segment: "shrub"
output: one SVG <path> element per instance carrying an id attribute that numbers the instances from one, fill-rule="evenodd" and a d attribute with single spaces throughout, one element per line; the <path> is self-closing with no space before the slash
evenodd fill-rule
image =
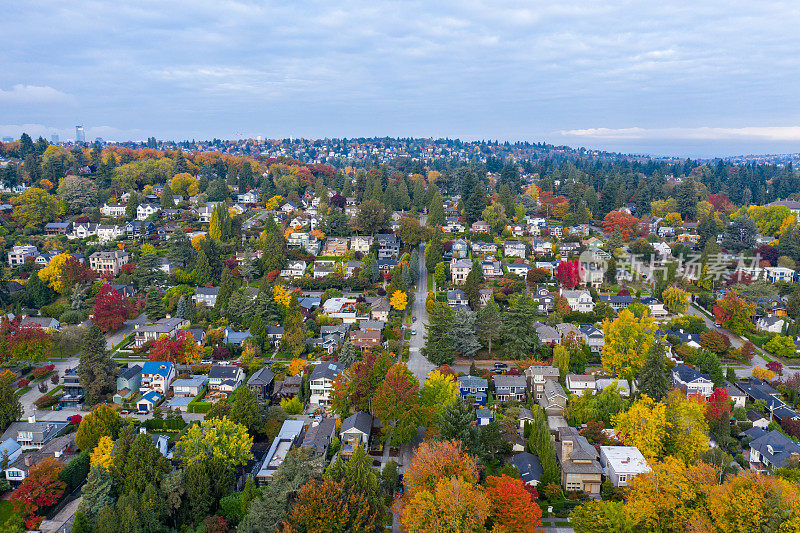
<path id="1" fill-rule="evenodd" d="M 34 379 L 39 379 L 46 375 L 54 370 L 55 366 L 52 364 L 43 366 L 37 367 L 32 373 Z"/>
<path id="2" fill-rule="evenodd" d="M 34 402 L 35 406 L 40 409 L 45 409 L 52 406 L 56 404 L 58 400 L 56 397 L 51 394 L 45 394 Z"/>
<path id="3" fill-rule="evenodd" d="M 58 384 L 59 380 L 59 376 L 57 372 L 53 374 L 50 379 L 51 383 L 55 385 Z"/>
<path id="4" fill-rule="evenodd" d="M 59 322 L 67 324 L 78 324 L 83 321 L 84 316 L 82 311 L 74 310 L 70 309 L 61 314 L 58 318 Z"/>
<path id="5" fill-rule="evenodd" d="M 17 383 L 17 387 L 21 389 L 27 387 L 31 381 L 28 379 L 22 378 L 24 379 L 20 379 Z"/>
<path id="6" fill-rule="evenodd" d="M 287 414 L 292 415 L 302 414 L 304 408 L 303 404 L 298 397 L 295 397 L 290 399 L 283 399 L 279 402 L 281 406 Z"/>

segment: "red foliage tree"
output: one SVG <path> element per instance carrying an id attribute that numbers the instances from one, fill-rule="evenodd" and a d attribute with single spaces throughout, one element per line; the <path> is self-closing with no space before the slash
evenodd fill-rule
<path id="1" fill-rule="evenodd" d="M 541 519 L 542 513 L 541 509 L 532 499 L 531 494 L 520 479 L 516 479 L 506 475 L 500 476 L 489 476 L 486 480 L 486 492 L 490 501 L 490 516 L 496 525 L 492 531 L 534 533 L 542 527 Z"/>
<path id="2" fill-rule="evenodd" d="M 629 214 L 618 211 L 610 211 L 605 217 L 602 222 L 603 229 L 607 233 L 612 233 L 616 230 L 620 231 L 621 238 L 626 241 L 631 239 L 636 234 L 639 221 L 640 220 Z"/>
<path id="3" fill-rule="evenodd" d="M 766 368 L 778 375 L 782 375 L 783 371 L 783 364 L 779 361 L 773 360 L 766 363 Z"/>
<path id="4" fill-rule="evenodd" d="M 152 361 L 166 361 L 178 364 L 194 363 L 194 361 L 186 361 L 187 352 L 187 348 L 191 348 L 195 346 L 196 342 L 192 334 L 186 331 L 182 331 L 174 337 L 163 336 L 156 340 L 153 344 L 148 357 Z"/>
<path id="5" fill-rule="evenodd" d="M 127 317 L 128 310 L 126 299 L 120 295 L 118 291 L 109 284 L 105 284 L 100 290 L 95 300 L 94 316 L 93 320 L 103 332 L 115 330 L 122 326 Z"/>
<path id="6" fill-rule="evenodd" d="M 555 276 L 565 288 L 572 289 L 581 283 L 582 277 L 582 267 L 578 259 L 568 261 L 561 261 L 558 265 L 556 271 Z"/>
<path id="7" fill-rule="evenodd" d="M 731 410 L 732 410 L 730 397 L 725 387 L 717 387 L 708 398 L 706 405 L 706 418 L 710 421 L 730 420 Z"/>
<path id="8" fill-rule="evenodd" d="M 700 333 L 700 343 L 703 348 L 717 354 L 723 354 L 729 349 L 731 344 L 729 338 L 725 335 L 716 330 Z"/>
<path id="9" fill-rule="evenodd" d="M 30 469 L 27 476 L 21 485 L 15 490 L 10 499 L 16 512 L 28 517 L 34 515 L 40 508 L 49 507 L 55 504 L 65 491 L 66 484 L 58 478 L 65 464 L 51 457 L 46 457 Z"/>
<path id="10" fill-rule="evenodd" d="M 64 264 L 62 268 L 62 274 L 64 281 L 66 287 L 73 287 L 77 284 L 90 282 L 96 278 L 97 274 L 92 270 L 86 264 L 81 262 L 73 256 L 69 256 Z"/>
<path id="11" fill-rule="evenodd" d="M 711 194 L 708 200 L 713 206 L 715 210 L 725 212 L 732 212 L 736 208 L 735 204 L 731 201 L 727 195 L 723 194 Z"/>
<path id="12" fill-rule="evenodd" d="M 121 265 L 120 270 L 123 273 L 128 274 L 132 274 L 132 273 L 135 269 L 136 264 L 132 262 Z"/>
<path id="13" fill-rule="evenodd" d="M 769 262 L 771 266 L 775 266 L 780 255 L 778 249 L 768 244 L 764 244 L 757 247 L 754 251 L 754 255 L 759 257 L 761 260 L 765 260 Z"/>

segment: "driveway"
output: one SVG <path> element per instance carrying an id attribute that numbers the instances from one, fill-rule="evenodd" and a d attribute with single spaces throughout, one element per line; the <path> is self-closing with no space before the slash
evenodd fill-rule
<path id="1" fill-rule="evenodd" d="M 143 325 L 151 322 L 143 312 L 137 318 L 126 320 L 120 329 L 106 336 L 107 340 L 107 349 L 111 349 L 118 344 L 128 335 L 134 331 L 136 325 Z"/>
<path id="2" fill-rule="evenodd" d="M 417 284 L 417 290 L 414 296 L 414 302 L 413 311 L 418 320 L 412 325 L 417 331 L 417 335 L 412 335 L 409 344 L 409 360 L 407 365 L 412 372 L 421 384 L 424 382 L 430 372 L 436 368 L 435 365 L 431 364 L 421 353 L 421 349 L 424 345 L 424 339 L 427 332 L 428 319 L 428 315 L 425 303 L 427 298 L 427 274 L 424 251 L 425 249 L 425 243 L 421 243 L 419 247 L 419 276 Z"/>
<path id="3" fill-rule="evenodd" d="M 43 395 L 38 389 L 38 383 L 31 382 L 31 390 L 19 397 L 23 410 L 23 420 L 28 416 L 34 414 L 34 406 L 33 402 Z M 56 361 L 52 362 L 58 372 L 60 379 L 67 369 L 76 368 L 79 362 L 77 357 L 73 357 L 63 361 Z M 49 377 L 46 381 L 48 385 L 48 392 L 59 385 L 52 385 Z M 40 412 L 48 412 L 36 410 L 36 415 L 38 419 Z"/>

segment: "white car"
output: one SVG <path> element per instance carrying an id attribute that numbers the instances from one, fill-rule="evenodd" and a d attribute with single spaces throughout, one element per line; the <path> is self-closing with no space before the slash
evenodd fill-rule
<path id="1" fill-rule="evenodd" d="M 416 335 L 417 333 L 416 329 L 414 329 L 416 328 L 412 329 L 411 333 L 412 335 Z"/>

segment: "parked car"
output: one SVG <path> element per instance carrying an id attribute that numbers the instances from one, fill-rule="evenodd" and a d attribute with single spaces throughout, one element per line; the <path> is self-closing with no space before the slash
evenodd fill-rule
<path id="1" fill-rule="evenodd" d="M 412 316 L 412 322 L 416 322 L 417 318 L 416 316 Z"/>
<path id="2" fill-rule="evenodd" d="M 138 410 L 137 412 L 136 410 L 136 415 L 147 415 L 148 413 L 148 411 L 146 410 Z"/>
<path id="3" fill-rule="evenodd" d="M 413 334 L 411 335 L 416 335 L 417 333 L 416 329 L 414 327 L 411 332 Z"/>
<path id="4" fill-rule="evenodd" d="M 504 374 L 505 370 L 501 368 L 495 368 L 491 370 L 498 375 Z"/>
<path id="5" fill-rule="evenodd" d="M 120 415 L 126 415 L 130 414 L 130 411 L 126 409 L 124 409 L 120 411 Z"/>
<path id="6" fill-rule="evenodd" d="M 500 362 L 497 362 L 493 364 L 496 369 L 504 368 L 508 368 L 508 365 L 504 363 Z"/>

